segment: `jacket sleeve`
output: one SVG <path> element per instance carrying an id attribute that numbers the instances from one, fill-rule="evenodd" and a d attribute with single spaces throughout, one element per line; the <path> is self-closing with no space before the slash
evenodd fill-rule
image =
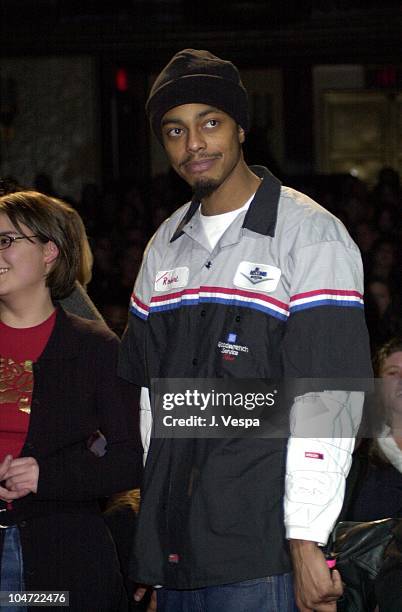
<path id="1" fill-rule="evenodd" d="M 145 465 L 151 441 L 152 428 L 153 424 L 153 420 L 151 406 L 149 389 L 145 387 L 141 387 L 140 406 L 140 429 L 141 439 L 144 451 L 143 460 L 144 465 Z"/>
<path id="2" fill-rule="evenodd" d="M 285 524 L 288 538 L 304 539 L 325 543 L 342 506 L 346 476 L 350 467 L 355 435 L 360 420 L 365 388 L 371 375 L 370 352 L 363 308 L 363 277 L 360 253 L 345 232 L 338 240 L 325 240 L 305 246 L 293 254 L 290 308 L 290 316 L 283 344 L 283 359 L 285 378 L 304 379 L 300 386 L 302 392 L 295 399 L 291 411 L 291 435 L 288 445 L 285 491 Z"/>
<path id="3" fill-rule="evenodd" d="M 118 373 L 121 377 L 141 387 L 149 387 L 148 373 L 147 368 L 146 339 L 148 328 L 148 319 L 151 308 L 152 290 L 155 277 L 155 260 L 157 256 L 153 244 L 155 240 L 155 235 L 146 248 L 140 270 L 136 279 L 130 301 L 127 327 L 123 335 L 119 354 Z"/>
<path id="4" fill-rule="evenodd" d="M 166 250 L 169 246 L 172 233 L 177 224 L 177 214 L 173 217 L 165 220 L 150 240 L 145 250 L 141 266 L 135 282 L 130 301 L 129 309 L 128 324 L 122 338 L 119 360 L 118 372 L 121 377 L 141 387 L 150 387 L 150 378 L 152 374 L 152 365 L 149 353 L 147 349 L 149 329 L 149 318 L 155 308 L 155 288 L 157 272 L 163 269 L 166 256 Z M 178 211 L 180 215 L 184 215 L 189 205 L 187 205 Z"/>
<path id="5" fill-rule="evenodd" d="M 116 371 L 118 344 L 117 338 L 111 336 L 102 340 L 102 350 L 94 351 L 94 362 L 88 366 L 93 368 L 93 375 L 96 379 L 96 401 L 98 428 L 106 440 L 106 451 L 103 456 L 97 456 L 88 446 L 88 440 L 84 440 L 62 449 L 45 458 L 38 459 L 39 466 L 38 499 L 63 500 L 87 500 L 94 499 L 139 486 L 142 467 L 142 448 L 139 436 L 138 412 L 138 395 L 134 386 L 118 377 Z"/>
<path id="6" fill-rule="evenodd" d="M 318 393 L 310 393 L 296 398 L 291 411 L 291 436 L 288 442 L 285 488 L 285 514 L 286 534 L 288 538 L 310 540 L 325 545 L 342 507 L 345 488 L 345 480 L 350 469 L 356 433 L 360 422 L 364 397 L 362 392 L 326 391 Z M 310 437 L 315 434 L 326 437 Z"/>

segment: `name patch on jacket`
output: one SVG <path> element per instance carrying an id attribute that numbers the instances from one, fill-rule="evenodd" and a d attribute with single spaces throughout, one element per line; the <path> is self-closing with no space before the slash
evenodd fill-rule
<path id="1" fill-rule="evenodd" d="M 242 261 L 237 268 L 233 281 L 235 286 L 265 292 L 273 292 L 277 288 L 281 274 L 281 270 L 274 266 L 246 261 Z"/>
<path id="2" fill-rule="evenodd" d="M 184 287 L 188 284 L 189 274 L 189 267 L 179 267 L 172 270 L 162 271 L 157 272 L 155 279 L 155 292 L 165 292 L 170 289 Z"/>

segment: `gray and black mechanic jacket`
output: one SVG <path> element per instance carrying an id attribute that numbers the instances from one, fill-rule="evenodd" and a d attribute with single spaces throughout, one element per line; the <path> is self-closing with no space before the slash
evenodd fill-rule
<path id="1" fill-rule="evenodd" d="M 152 378 L 367 378 L 371 373 L 367 332 L 364 319 L 362 266 L 359 251 L 340 221 L 306 196 L 284 186 L 263 167 L 251 167 L 263 180 L 249 207 L 232 222 L 212 251 L 202 228 L 197 201 L 184 205 L 163 223 L 147 247 L 131 300 L 129 323 L 123 339 L 119 374 L 137 385 L 149 388 Z M 283 506 L 287 440 L 275 439 L 152 439 L 147 459 L 132 574 L 135 581 L 181 589 L 228 583 L 288 572 L 291 568 L 286 544 Z M 236 344 L 248 348 L 229 361 L 221 347 L 230 338 L 236 338 Z"/>

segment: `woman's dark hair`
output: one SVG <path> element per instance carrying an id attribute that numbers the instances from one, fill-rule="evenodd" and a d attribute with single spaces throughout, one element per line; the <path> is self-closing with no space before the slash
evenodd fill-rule
<path id="1" fill-rule="evenodd" d="M 11 222 L 18 231 L 24 235 L 21 224 L 25 225 L 43 243 L 50 241 L 54 242 L 58 248 L 59 253 L 50 271 L 47 276 L 46 283 L 50 290 L 53 299 L 62 299 L 72 293 L 76 279 L 84 286 L 90 281 L 93 260 L 84 225 L 80 216 L 71 206 L 58 199 L 33 191 L 18 191 L 0 196 L 0 213 L 6 214 Z"/>

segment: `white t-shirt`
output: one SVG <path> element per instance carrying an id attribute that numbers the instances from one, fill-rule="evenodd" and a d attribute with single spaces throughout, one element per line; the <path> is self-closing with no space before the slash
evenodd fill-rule
<path id="1" fill-rule="evenodd" d="M 198 209 L 197 213 L 200 217 L 204 231 L 213 250 L 214 248 L 221 237 L 234 220 L 242 211 L 247 210 L 255 194 L 253 194 L 245 203 L 243 206 L 232 211 L 215 215 L 207 216 L 202 214 L 201 207 Z"/>

